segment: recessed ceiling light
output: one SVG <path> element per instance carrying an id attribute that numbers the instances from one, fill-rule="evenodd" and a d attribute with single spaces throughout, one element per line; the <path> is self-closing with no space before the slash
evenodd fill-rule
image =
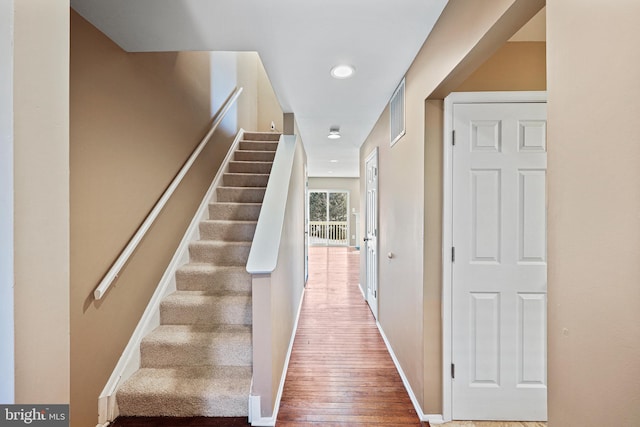
<path id="1" fill-rule="evenodd" d="M 331 69 L 331 76 L 337 79 L 345 79 L 350 77 L 354 74 L 355 70 L 353 66 L 347 65 L 337 65 Z"/>
<path id="2" fill-rule="evenodd" d="M 338 139 L 341 137 L 339 127 L 331 127 L 329 132 L 328 137 L 330 139 Z"/>
<path id="3" fill-rule="evenodd" d="M 332 163 L 336 163 L 339 161 L 337 160 L 333 159 L 329 161 Z"/>

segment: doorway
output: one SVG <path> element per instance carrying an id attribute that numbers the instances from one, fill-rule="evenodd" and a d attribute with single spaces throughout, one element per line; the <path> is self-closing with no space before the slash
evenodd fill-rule
<path id="1" fill-rule="evenodd" d="M 443 257 L 444 379 L 444 419 L 545 421 L 547 417 L 546 293 L 547 289 L 546 222 L 546 94 L 538 92 L 510 92 L 506 93 L 462 93 L 450 95 L 445 101 L 444 198 L 443 253 L 451 255 Z"/>
<path id="2" fill-rule="evenodd" d="M 364 236 L 365 249 L 366 299 L 375 318 L 378 319 L 378 229 L 378 180 L 379 176 L 378 165 L 378 151 L 377 147 L 366 160 L 365 168 L 366 172 L 365 193 L 365 238 Z"/>
<path id="3" fill-rule="evenodd" d="M 349 193 L 346 191 L 334 190 L 310 190 L 308 198 L 308 213 L 309 219 L 308 226 L 309 244 L 313 246 L 348 246 L 349 240 L 349 225 L 348 221 L 349 205 Z"/>

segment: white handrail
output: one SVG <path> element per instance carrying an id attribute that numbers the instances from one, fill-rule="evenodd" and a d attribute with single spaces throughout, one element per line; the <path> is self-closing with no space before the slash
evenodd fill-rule
<path id="1" fill-rule="evenodd" d="M 234 89 L 221 108 L 216 114 L 210 130 L 194 150 L 181 169 L 151 211 L 104 277 L 94 292 L 94 299 L 100 300 L 114 281 L 118 278 L 120 272 L 147 232 L 166 204 L 201 152 L 207 144 L 209 140 L 231 107 L 236 101 L 243 89 L 242 87 Z"/>

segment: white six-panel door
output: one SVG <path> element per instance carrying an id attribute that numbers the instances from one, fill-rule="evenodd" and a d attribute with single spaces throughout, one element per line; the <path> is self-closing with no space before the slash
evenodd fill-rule
<path id="1" fill-rule="evenodd" d="M 453 125 L 455 144 L 452 148 L 452 239 L 455 255 L 452 264 L 452 371 L 452 419 L 495 420 L 546 420 L 547 377 L 546 368 L 547 245 L 546 234 L 546 103 L 476 104 L 453 104 Z"/>
<path id="2" fill-rule="evenodd" d="M 366 195 L 365 206 L 366 210 L 365 215 L 365 235 L 364 239 L 366 254 L 366 269 L 367 301 L 375 318 L 378 319 L 378 256 L 377 252 L 378 222 L 378 154 L 377 149 L 367 158 L 365 167 L 366 171 L 366 180 L 365 187 Z"/>

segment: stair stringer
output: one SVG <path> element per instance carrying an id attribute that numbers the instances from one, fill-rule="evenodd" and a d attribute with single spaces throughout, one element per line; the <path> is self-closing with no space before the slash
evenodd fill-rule
<path id="1" fill-rule="evenodd" d="M 141 364 L 140 347 L 143 338 L 160 325 L 160 304 L 164 297 L 176 291 L 176 272 L 179 267 L 189 262 L 189 244 L 200 238 L 199 223 L 209 217 L 209 204 L 217 201 L 217 188 L 222 182 L 224 174 L 228 172 L 230 162 L 244 135 L 245 130 L 241 128 L 238 132 L 230 148 L 182 239 L 175 253 L 163 275 L 130 339 L 103 390 L 98 399 L 98 427 L 105 426 L 114 420 L 120 414 L 116 400 L 116 393 L 120 385 L 129 378 L 139 369 Z"/>

